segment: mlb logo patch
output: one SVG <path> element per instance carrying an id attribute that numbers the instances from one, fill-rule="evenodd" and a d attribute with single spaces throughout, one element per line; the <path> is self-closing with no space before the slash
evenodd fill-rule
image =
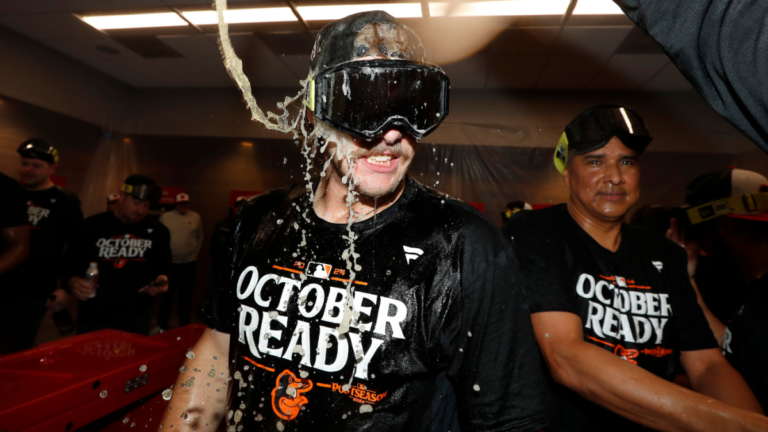
<path id="1" fill-rule="evenodd" d="M 625 278 L 618 276 L 616 276 L 616 281 L 618 286 L 627 288 L 627 286 Z"/>
<path id="2" fill-rule="evenodd" d="M 314 262 L 310 262 L 307 266 L 305 273 L 308 276 L 324 279 L 328 279 L 332 269 L 332 266 L 328 264 Z"/>

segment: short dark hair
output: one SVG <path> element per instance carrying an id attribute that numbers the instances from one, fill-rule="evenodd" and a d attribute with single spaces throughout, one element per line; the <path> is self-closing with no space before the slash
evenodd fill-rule
<path id="1" fill-rule="evenodd" d="M 523 210 L 525 207 L 525 202 L 523 201 L 512 201 L 507 204 L 506 208 L 510 210 L 518 209 Z"/>

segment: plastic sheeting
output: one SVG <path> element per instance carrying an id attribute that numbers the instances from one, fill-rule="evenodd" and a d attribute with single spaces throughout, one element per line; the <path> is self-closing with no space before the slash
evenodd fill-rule
<path id="1" fill-rule="evenodd" d="M 87 174 L 80 193 L 83 213 L 86 217 L 106 210 L 106 199 L 109 194 L 118 192 L 123 181 L 130 175 L 137 172 L 137 166 L 136 149 L 134 143 L 129 139 L 105 130 L 101 136 L 93 159 L 88 168 Z"/>

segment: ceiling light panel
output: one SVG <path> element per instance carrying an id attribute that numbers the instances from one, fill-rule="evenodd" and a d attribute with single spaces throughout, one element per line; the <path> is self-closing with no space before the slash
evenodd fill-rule
<path id="1" fill-rule="evenodd" d="M 422 18 L 421 4 L 417 3 L 390 3 L 388 4 L 368 4 L 346 5 L 312 6 L 297 7 L 297 10 L 304 20 L 309 21 L 328 21 L 342 18 L 352 14 L 369 11 L 382 10 L 397 18 Z"/>
<path id="2" fill-rule="evenodd" d="M 624 14 L 620 7 L 610 0 L 579 0 L 573 12 L 574 15 L 622 15 Z"/>
<path id="3" fill-rule="evenodd" d="M 286 22 L 297 21 L 296 17 L 290 9 L 286 7 L 278 8 L 233 9 L 225 10 L 224 16 L 226 22 L 231 24 L 242 23 Z M 213 11 L 188 11 L 181 14 L 194 25 L 212 25 L 218 23 L 217 12 Z"/>
<path id="4" fill-rule="evenodd" d="M 430 16 L 434 17 L 487 16 L 531 16 L 564 15 L 569 4 L 569 0 L 509 0 L 507 1 L 488 1 L 470 2 L 454 4 L 446 3 L 429 3 Z"/>
<path id="5" fill-rule="evenodd" d="M 175 13 L 163 13 L 133 14 L 123 15 L 91 16 L 81 17 L 82 20 L 97 29 L 104 30 L 142 28 L 164 27 L 185 26 L 189 25 L 180 16 Z"/>

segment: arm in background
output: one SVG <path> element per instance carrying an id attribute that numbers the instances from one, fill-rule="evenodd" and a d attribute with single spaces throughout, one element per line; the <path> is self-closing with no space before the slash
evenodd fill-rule
<path id="1" fill-rule="evenodd" d="M 6 249 L 0 256 L 0 274 L 5 273 L 18 266 L 27 260 L 29 256 L 30 244 L 30 225 L 20 225 L 22 226 L 7 227 L 0 229 L 0 236 Z"/>
<path id="2" fill-rule="evenodd" d="M 761 0 L 614 0 L 631 20 L 660 44 L 672 61 L 694 87 L 718 113 L 728 120 L 764 151 L 768 153 L 768 88 L 765 84 L 765 77 L 768 70 L 768 34 L 765 30 L 768 25 L 768 2 Z"/>
<path id="3" fill-rule="evenodd" d="M 737 407 L 762 414 L 762 408 L 744 379 L 728 362 L 718 348 L 695 351 L 682 351 L 680 360 L 689 378 L 692 388 L 698 392 Z"/>
<path id="4" fill-rule="evenodd" d="M 589 400 L 625 418 L 657 430 L 666 432 L 727 430 L 732 431 L 768 431 L 768 418 L 756 413 L 734 407 L 664 380 L 639 367 L 629 363 L 601 348 L 584 341 L 581 320 L 577 315 L 566 312 L 540 312 L 531 315 L 537 341 L 554 380 Z"/>
<path id="5" fill-rule="evenodd" d="M 173 388 L 173 394 L 161 422 L 161 431 L 190 431 L 218 430 L 218 425 L 224 417 L 228 392 L 232 391 L 231 386 L 236 386 L 240 383 L 236 380 L 226 382 L 229 376 L 228 361 L 230 336 L 226 333 L 214 332 L 210 328 L 206 328 L 198 341 L 191 350 L 194 354 L 194 358 L 185 360 L 184 364 Z M 190 386 L 186 385 L 194 376 L 199 381 Z M 194 374 L 195 369 L 201 370 L 203 374 Z M 213 371 L 213 377 L 208 377 Z"/>

